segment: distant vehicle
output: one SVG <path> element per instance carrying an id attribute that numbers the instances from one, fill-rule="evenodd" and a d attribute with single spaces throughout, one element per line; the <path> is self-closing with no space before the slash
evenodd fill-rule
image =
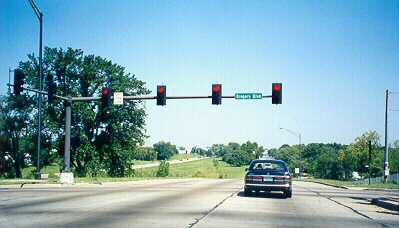
<path id="1" fill-rule="evenodd" d="M 273 191 L 279 191 L 283 192 L 284 196 L 290 198 L 292 197 L 292 179 L 287 166 L 286 163 L 280 160 L 268 159 L 267 160 L 261 159 L 257 160 L 253 160 L 250 164 L 245 177 L 244 195 L 250 195 L 253 191 L 257 192 L 262 191 L 268 192 Z"/>

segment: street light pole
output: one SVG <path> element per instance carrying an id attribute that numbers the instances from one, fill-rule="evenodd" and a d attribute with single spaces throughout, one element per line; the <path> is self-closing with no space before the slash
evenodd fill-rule
<path id="1" fill-rule="evenodd" d="M 301 175 L 302 167 L 302 144 L 301 140 L 302 142 L 302 137 L 301 133 L 296 132 L 289 129 L 284 128 L 280 128 L 280 130 L 284 130 L 297 137 L 298 137 L 299 143 L 299 148 L 300 164 L 299 171 L 300 169 L 299 175 Z"/>
<path id="2" fill-rule="evenodd" d="M 43 76 L 42 78 L 43 72 L 42 51 L 42 43 L 43 21 L 43 15 L 42 13 L 37 7 L 33 0 L 28 0 L 37 17 L 39 21 L 40 26 L 39 45 L 39 91 L 42 91 L 43 87 Z M 42 94 L 37 92 L 38 108 L 37 118 L 38 120 L 38 127 L 37 148 L 37 158 L 36 177 L 37 179 L 41 179 L 40 166 L 40 161 L 41 141 L 42 119 Z"/>

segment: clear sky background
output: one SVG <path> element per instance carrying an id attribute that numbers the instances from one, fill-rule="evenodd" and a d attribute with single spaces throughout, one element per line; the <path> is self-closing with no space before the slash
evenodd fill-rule
<path id="1" fill-rule="evenodd" d="M 284 82 L 283 105 L 277 107 L 271 104 L 271 99 L 249 101 L 223 100 L 221 106 L 211 105 L 211 100 L 179 101 L 168 100 L 166 107 L 156 106 L 155 101 L 146 101 L 148 114 L 147 123 L 148 145 L 164 139 L 180 146 L 206 146 L 216 143 L 255 141 L 268 148 L 297 142 L 297 138 L 278 128 L 282 127 L 303 133 L 303 143 L 320 142 L 349 143 L 366 130 L 377 130 L 383 138 L 384 130 L 384 93 L 387 88 L 399 92 L 399 1 L 331 1 L 216 1 L 212 0 L 182 1 L 123 1 L 87 0 L 83 1 L 35 0 L 44 15 L 44 46 L 81 48 L 85 53 L 102 56 L 124 66 L 147 84 L 155 95 L 156 84 L 166 84 L 168 95 L 211 95 L 211 83 L 223 83 L 223 95 L 232 95 L 236 92 L 260 92 L 270 95 L 272 82 Z M 37 20 L 27 0 L 0 0 L 0 94 L 6 94 L 9 68 L 17 67 L 18 61 L 25 60 L 27 53 L 37 52 L 39 28 Z M 390 142 L 399 138 L 399 112 L 390 112 Z M 399 109 L 399 94 L 391 96 L 391 109 Z"/>

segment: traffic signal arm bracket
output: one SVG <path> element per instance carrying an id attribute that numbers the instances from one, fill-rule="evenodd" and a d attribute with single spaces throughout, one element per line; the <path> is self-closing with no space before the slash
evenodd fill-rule
<path id="1" fill-rule="evenodd" d="M 48 92 L 40 91 L 36 89 L 34 89 L 23 87 L 23 89 L 29 91 L 37 93 L 44 95 L 47 95 L 48 97 Z M 69 100 L 69 98 L 57 95 L 54 94 L 53 96 L 63 100 Z M 11 86 L 14 87 L 14 85 L 13 84 L 9 84 L 8 82 L 7 86 Z"/>

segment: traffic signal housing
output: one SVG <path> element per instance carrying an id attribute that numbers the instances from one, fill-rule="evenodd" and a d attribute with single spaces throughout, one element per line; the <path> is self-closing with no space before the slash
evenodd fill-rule
<path id="1" fill-rule="evenodd" d="M 21 95 L 19 94 L 23 91 L 23 87 L 25 76 L 25 75 L 21 69 L 15 69 L 14 72 L 14 94 L 17 95 Z"/>
<path id="2" fill-rule="evenodd" d="M 54 99 L 54 95 L 55 95 L 57 90 L 57 86 L 55 82 L 51 81 L 50 80 L 48 87 L 48 103 L 50 104 L 52 103 Z"/>
<path id="3" fill-rule="evenodd" d="M 111 96 L 112 91 L 111 88 L 105 87 L 103 88 L 102 89 L 102 99 L 101 97 L 102 107 L 103 109 L 107 108 L 112 105 Z"/>
<path id="4" fill-rule="evenodd" d="M 282 104 L 282 83 L 272 83 L 272 104 Z"/>
<path id="5" fill-rule="evenodd" d="M 219 105 L 221 104 L 222 94 L 222 85 L 220 84 L 213 84 L 212 87 L 212 104 L 215 105 Z"/>
<path id="6" fill-rule="evenodd" d="M 162 106 L 166 105 L 166 86 L 164 85 L 158 85 L 157 88 L 157 105 L 161 105 Z"/>

